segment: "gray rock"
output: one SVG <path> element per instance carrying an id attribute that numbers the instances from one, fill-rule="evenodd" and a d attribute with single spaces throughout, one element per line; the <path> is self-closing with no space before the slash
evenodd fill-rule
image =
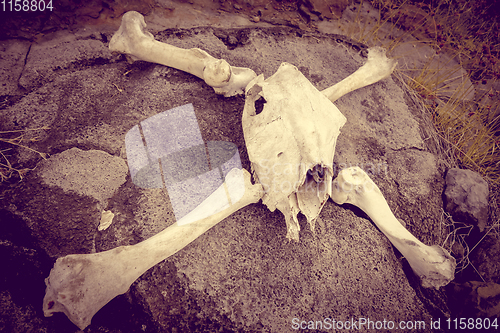
<path id="1" fill-rule="evenodd" d="M 9 200 L 7 208 L 11 213 L 18 216 L 24 221 L 34 237 L 38 239 L 38 245 L 53 257 L 58 257 L 73 253 L 86 253 L 95 252 L 94 236 L 100 221 L 102 211 L 107 205 L 107 201 L 124 182 L 127 174 L 127 166 L 124 160 L 101 151 L 83 151 L 77 148 L 73 148 L 55 155 L 39 164 L 38 168 L 24 182 L 19 184 Z"/>
<path id="2" fill-rule="evenodd" d="M 458 318 L 490 318 L 490 322 L 483 321 L 482 324 L 489 324 L 488 327 L 483 326 L 483 329 L 495 331 L 498 331 L 498 326 L 491 326 L 491 322 L 498 324 L 498 318 L 500 318 L 500 284 L 492 282 L 473 281 L 469 281 L 461 284 L 457 283 L 451 283 L 448 288 L 450 291 L 450 297 L 449 302 L 450 306 Z"/>
<path id="3" fill-rule="evenodd" d="M 346 0 L 306 0 L 302 2 L 314 13 L 318 13 L 323 20 L 323 18 L 330 19 L 334 18 L 338 19 L 342 16 L 342 12 L 346 9 L 350 2 Z"/>
<path id="4" fill-rule="evenodd" d="M 70 72 L 79 67 L 87 67 L 90 65 L 98 65 L 103 63 L 107 63 L 112 56 L 110 51 L 101 41 L 90 39 L 77 40 L 73 35 L 65 35 L 64 36 L 39 43 L 32 44 L 26 59 L 26 64 L 19 80 L 19 85 L 30 91 L 35 88 L 39 87 L 45 83 L 49 82 L 58 76 L 57 72 L 65 73 L 69 70 Z"/>
<path id="5" fill-rule="evenodd" d="M 495 282 L 500 284 L 500 263 L 498 259 L 500 256 L 500 241 L 498 236 L 493 233 L 483 238 L 479 239 L 477 243 L 469 244 L 469 248 L 474 248 L 474 251 L 470 252 L 469 259 L 474 267 L 474 274 L 479 274 L 482 279 L 487 282 L 490 281 Z"/>
<path id="6" fill-rule="evenodd" d="M 446 177 L 446 186 L 444 194 L 445 200 L 445 210 L 450 213 L 454 220 L 478 226 L 481 232 L 485 229 L 488 219 L 488 204 L 489 190 L 488 183 L 477 173 L 470 170 L 453 168 L 448 170 Z"/>
<path id="7" fill-rule="evenodd" d="M 5 240 L 0 240 L 0 264 L 2 268 L 0 271 L 0 280 L 2 281 L 0 289 L 0 327 L 3 332 L 26 332 L 30 331 L 47 332 L 43 317 L 38 315 L 39 302 L 36 302 L 36 298 L 43 297 L 43 293 L 44 285 L 43 281 L 44 277 L 48 272 L 46 269 L 50 263 L 44 255 L 42 251 L 14 244 L 13 242 Z M 8 221 L 2 220 L 2 224 Z M 4 239 L 6 234 L 2 234 Z"/>
<path id="8" fill-rule="evenodd" d="M 128 168 L 126 163 L 122 158 L 114 156 L 102 151 L 94 150 L 84 151 L 77 148 L 72 148 L 61 153 L 55 155 L 40 164 L 37 173 L 43 184 L 60 188 L 66 192 L 75 192 L 80 195 L 92 197 L 98 201 L 103 209 L 107 205 L 107 200 L 112 197 L 118 188 L 123 184 L 128 173 Z"/>
<path id="9" fill-rule="evenodd" d="M 427 324 L 437 311 L 412 288 L 414 275 L 395 253 L 391 244 L 366 216 L 351 206 L 338 206 L 330 202 L 324 206 L 316 233 L 311 233 L 304 219 L 299 219 L 302 229 L 299 243 L 285 243 L 285 221 L 279 212 L 270 213 L 262 204 L 254 204 L 232 215 L 181 251 L 147 272 L 133 284 L 127 296 L 147 312 L 162 331 L 188 331 L 193 332 L 226 330 L 243 332 L 258 331 L 280 332 L 292 330 L 293 319 L 307 320 L 366 318 L 373 320 L 424 320 Z M 221 98 L 200 79 L 171 68 L 140 62 L 131 65 L 123 61 L 96 66 L 84 61 L 81 66 L 69 67 L 63 71 L 49 71 L 50 82 L 34 76 L 41 86 L 4 111 L 5 122 L 0 126 L 52 127 L 31 147 L 52 154 L 63 152 L 40 165 L 27 180 L 14 189 L 7 207 L 27 224 L 51 256 L 94 251 L 104 251 L 120 245 L 134 244 L 151 236 L 176 221 L 166 189 L 140 189 L 124 178 L 126 167 L 121 159 L 100 152 L 64 151 L 69 147 L 98 150 L 125 158 L 124 135 L 137 123 L 163 111 L 188 103 L 193 104 L 204 141 L 230 141 L 238 146 L 243 167 L 250 169 L 241 126 L 244 97 Z M 377 84 L 354 92 L 335 103 L 348 119 L 337 144 L 336 165 L 361 165 L 381 188 L 395 214 L 409 226 L 414 234 L 428 244 L 443 241 L 439 225 L 443 179 L 436 157 L 429 153 L 419 133 L 419 126 L 405 102 L 404 93 L 390 78 Z M 182 48 L 198 47 L 237 66 L 249 67 L 269 78 L 283 61 L 293 63 L 320 90 L 341 80 L 356 70 L 364 61 L 363 57 L 335 36 L 321 35 L 297 37 L 297 31 L 286 28 L 226 30 L 224 36 L 236 36 L 241 42 L 231 51 L 210 27 L 187 30 L 170 30 L 157 34 L 157 39 Z M 115 220 L 108 230 L 97 231 L 101 206 L 115 213 Z M 30 68 L 54 67 L 41 57 L 33 56 Z M 18 151 L 24 162 L 36 162 L 37 156 Z M 66 318 L 54 316 L 47 322 L 56 323 Z M 87 331 L 98 331 L 94 321 Z M 448 312 L 447 307 L 440 307 L 439 314 Z M 91 59 L 93 53 L 82 52 Z M 75 164 L 81 164 L 82 175 Z M 101 173 L 101 179 L 90 180 Z M 62 45 L 55 40 L 49 45 Z M 104 43 L 94 49 L 102 50 Z"/>
<path id="10" fill-rule="evenodd" d="M 12 40 L 4 40 L 0 42 L 0 76 L 2 79 L 0 85 L 0 96 L 10 95 L 14 95 L 18 94 L 18 80 L 21 75 L 30 45 L 30 43 L 26 41 Z"/>

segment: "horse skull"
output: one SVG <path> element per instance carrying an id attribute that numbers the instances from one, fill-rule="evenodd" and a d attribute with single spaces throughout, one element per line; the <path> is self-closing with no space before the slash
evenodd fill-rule
<path id="1" fill-rule="evenodd" d="M 333 159 L 337 137 L 340 133 L 340 128 L 346 123 L 346 118 L 328 98 L 314 87 L 295 66 L 283 62 L 275 74 L 264 81 L 262 74 L 249 83 L 246 89 L 246 97 L 242 120 L 245 141 L 254 176 L 263 186 L 266 192 L 262 201 L 272 211 L 278 209 L 285 215 L 288 239 L 298 240 L 300 227 L 297 218 L 298 212 L 302 212 L 307 218 L 312 230 L 316 219 L 331 192 L 331 183 L 333 175 Z M 261 98 L 265 103 L 261 113 L 256 108 L 256 103 Z"/>

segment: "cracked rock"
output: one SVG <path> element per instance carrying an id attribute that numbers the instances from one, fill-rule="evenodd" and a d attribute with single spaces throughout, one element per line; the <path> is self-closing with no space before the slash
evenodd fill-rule
<path id="1" fill-rule="evenodd" d="M 449 303 L 454 307 L 458 317 L 481 318 L 498 318 L 500 315 L 500 284 L 490 281 L 486 282 L 478 281 L 470 281 L 461 284 L 457 283 L 452 283 L 449 288 L 453 290 L 450 294 L 452 295 Z"/>
<path id="2" fill-rule="evenodd" d="M 0 76 L 3 80 L 0 84 L 0 96 L 17 94 L 18 89 L 17 81 L 21 75 L 24 64 L 30 45 L 28 41 L 8 40 L 4 41 L 0 42 L 0 59 L 2 60 L 0 63 Z"/>
<path id="3" fill-rule="evenodd" d="M 107 202 L 125 181 L 128 169 L 124 160 L 101 151 L 95 150 L 84 151 L 77 148 L 71 148 L 40 163 L 36 172 L 30 173 L 26 181 L 21 183 L 9 199 L 8 210 L 23 221 L 34 236 L 38 238 L 40 247 L 46 251 L 49 256 L 57 257 L 73 253 L 89 253 L 94 251 L 93 238 L 100 220 L 102 210 L 107 207 Z"/>
<path id="4" fill-rule="evenodd" d="M 303 318 L 324 317 L 378 317 L 381 311 L 391 314 L 391 320 L 430 320 L 432 314 L 411 286 L 409 278 L 413 276 L 400 262 L 387 238 L 368 220 L 352 209 L 327 202 L 321 213 L 323 223 L 314 235 L 305 227 L 299 244 L 286 243 L 282 231 L 285 224 L 282 217 L 258 203 L 230 217 L 174 256 L 156 266 L 142 276 L 127 294 L 107 304 L 115 309 L 120 300 L 149 314 L 152 325 L 136 312 L 102 312 L 86 331 L 91 332 L 169 331 L 190 332 L 226 331 L 250 332 L 259 331 L 282 332 L 299 313 Z M 136 243 L 151 236 L 174 222 L 174 213 L 165 189 L 138 189 L 129 178 L 116 192 L 101 188 L 96 195 L 90 195 L 105 179 L 90 187 L 88 177 L 81 177 L 71 185 L 71 173 L 62 169 L 71 162 L 74 171 L 83 172 L 87 164 L 77 157 L 62 159 L 58 153 L 70 146 L 105 151 L 125 157 L 124 135 L 136 124 L 163 111 L 188 103 L 193 103 L 202 136 L 206 141 L 229 141 L 237 145 L 245 168 L 250 168 L 241 126 L 242 98 L 223 99 L 215 95 L 203 80 L 164 66 L 139 62 L 130 65 L 124 61 L 86 67 L 59 58 L 43 73 L 54 76 L 51 80 L 2 111 L 5 119 L 0 126 L 31 128 L 46 125 L 51 128 L 42 139 L 30 146 L 59 158 L 59 166 L 36 167 L 14 190 L 7 203 L 0 200 L 0 214 L 12 217 L 9 221 L 27 225 L 24 236 L 31 234 L 52 259 L 70 253 L 88 253 Z M 336 163 L 362 165 L 382 190 L 392 208 L 397 207 L 395 215 L 405 221 L 412 232 L 426 243 L 433 243 L 442 236 L 436 216 L 441 213 L 442 178 L 435 164 L 423 164 L 434 160 L 423 151 L 425 144 L 419 133 L 419 125 L 405 103 L 404 93 L 390 78 L 373 86 L 355 91 L 334 103 L 349 120 L 337 146 Z M 212 27 L 186 30 L 181 34 L 162 32 L 156 36 L 159 41 L 184 48 L 199 47 L 238 66 L 250 68 L 266 77 L 273 75 L 282 62 L 293 63 L 318 90 L 329 87 L 352 73 L 365 61 L 359 53 L 350 49 L 351 42 L 322 35 L 296 38 L 298 29 L 272 27 L 251 29 L 239 33 L 232 30 L 223 31 L 226 36 L 248 36 L 248 42 L 231 50 L 214 35 Z M 52 332 L 51 326 L 68 333 L 66 316 L 52 316 L 31 330 Z M 102 209 L 110 210 L 116 215 L 109 229 L 97 231 Z M 64 50 L 71 41 L 58 39 L 56 35 L 44 49 Z M 401 183 L 413 185 L 402 195 L 394 180 L 400 173 L 406 176 Z M 39 312 L 44 284 L 37 295 L 32 295 L 32 302 Z M 114 164 L 89 172 L 93 176 L 103 176 Z M 37 49 L 33 48 L 27 63 L 32 69 Z M 13 318 L 11 322 L 32 324 L 33 320 Z M 105 155 L 89 156 L 89 166 Z M 415 193 L 430 200 L 414 202 Z M 44 179 L 28 178 L 43 171 Z M 69 68 L 54 71 L 55 65 Z M 76 211 L 72 216 L 64 213 L 70 210 Z M 90 41 L 83 37 L 72 41 Z M 8 303 L 9 309 L 19 305 Z M 139 317 L 141 326 L 135 329 Z M 60 187 L 67 183 L 66 191 Z"/>
<path id="5" fill-rule="evenodd" d="M 50 43 L 33 44 L 27 57 L 25 66 L 19 81 L 19 85 L 30 91 L 46 83 L 51 81 L 56 77 L 55 72 L 63 70 L 72 69 L 79 66 L 88 66 L 106 63 L 112 58 L 111 52 L 101 41 L 88 39 L 90 40 L 76 40 L 62 41 L 58 43 Z"/>

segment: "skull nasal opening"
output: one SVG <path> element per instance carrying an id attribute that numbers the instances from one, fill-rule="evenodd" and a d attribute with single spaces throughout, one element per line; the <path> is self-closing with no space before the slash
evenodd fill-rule
<path id="1" fill-rule="evenodd" d="M 267 103 L 267 102 L 264 97 L 260 96 L 255 102 L 255 114 L 257 115 L 261 113 L 264 107 L 265 103 Z"/>
<path id="2" fill-rule="evenodd" d="M 318 183 L 322 182 L 324 180 L 325 172 L 325 168 L 324 168 L 320 165 L 315 165 L 313 168 L 307 171 L 306 180 L 311 180 L 313 179 Z"/>

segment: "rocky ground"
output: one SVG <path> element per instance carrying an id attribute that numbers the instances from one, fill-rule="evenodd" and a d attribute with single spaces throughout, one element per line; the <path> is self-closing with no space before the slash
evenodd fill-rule
<path id="1" fill-rule="evenodd" d="M 133 126 L 156 114 L 192 102 L 204 141 L 229 141 L 237 145 L 243 167 L 250 169 L 241 127 L 242 96 L 226 98 L 217 95 L 202 80 L 171 68 L 142 62 L 129 64 L 124 57 L 108 51 L 109 40 L 120 24 L 121 15 L 128 10 L 141 11 L 156 39 L 182 48 L 199 47 L 235 66 L 247 67 L 269 78 L 283 61 L 294 64 L 320 91 L 354 72 L 364 61 L 366 46 L 342 36 L 338 19 L 349 16 L 348 1 L 255 1 L 193 1 L 89 2 L 85 6 L 62 2 L 53 14 L 12 15 L 2 30 L 0 131 L 39 129 L 24 135 L 30 150 L 3 143 L 0 147 L 13 166 L 21 170 L 22 182 L 15 175 L 0 184 L 0 249 L 3 268 L 0 281 L 0 330 L 14 332 L 75 332 L 79 331 L 62 313 L 46 319 L 43 314 L 44 281 L 57 258 L 73 253 L 92 253 L 141 242 L 174 222 L 173 211 L 167 192 L 160 189 L 140 189 L 130 181 L 124 137 Z M 365 167 L 382 190 L 396 216 L 405 222 L 407 228 L 425 244 L 451 244 L 445 241 L 450 231 L 444 222 L 443 208 L 476 225 L 469 238 L 482 241 L 469 258 L 473 266 L 458 275 L 450 285 L 437 291 L 422 288 L 406 261 L 362 211 L 352 206 L 339 206 L 329 201 L 323 209 L 315 234 L 301 218 L 301 242 L 289 244 L 285 239 L 285 222 L 280 212 L 270 212 L 261 203 L 249 206 L 228 218 L 180 252 L 156 266 L 138 279 L 126 293 L 116 298 L 98 312 L 85 332 L 263 332 L 293 332 L 293 319 L 308 320 L 366 318 L 376 321 L 425 321 L 427 331 L 432 320 L 457 317 L 498 318 L 500 271 L 497 259 L 500 246 L 494 233 L 486 234 L 494 222 L 484 201 L 473 203 L 477 211 L 466 217 L 461 210 L 474 212 L 466 198 L 478 199 L 488 194 L 483 182 L 468 174 L 448 179 L 449 169 L 432 140 L 428 120 L 395 76 L 343 97 L 335 103 L 348 120 L 337 142 L 335 165 L 351 164 Z M 109 229 L 97 230 L 103 210 L 111 210 L 116 215 Z M 453 182 L 460 184 L 458 194 L 443 195 Z M 460 261 L 463 250 L 456 244 L 452 254 Z"/>

